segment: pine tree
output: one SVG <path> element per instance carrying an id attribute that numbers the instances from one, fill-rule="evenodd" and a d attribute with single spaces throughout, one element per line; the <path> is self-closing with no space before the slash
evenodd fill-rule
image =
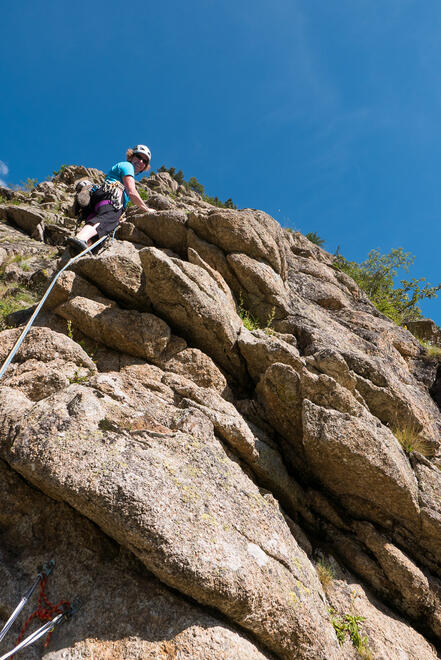
<path id="1" fill-rule="evenodd" d="M 185 180 L 184 174 L 182 170 L 179 170 L 174 176 L 175 182 L 176 180 L 179 185 L 183 185 Z"/>
<path id="2" fill-rule="evenodd" d="M 190 189 L 196 192 L 202 196 L 204 193 L 204 187 L 201 183 L 200 184 L 196 178 L 197 177 L 192 177 L 188 180 L 188 184 L 190 188 Z"/>

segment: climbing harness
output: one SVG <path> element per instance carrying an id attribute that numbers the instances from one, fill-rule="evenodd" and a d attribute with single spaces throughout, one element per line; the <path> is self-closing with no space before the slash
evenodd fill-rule
<path id="1" fill-rule="evenodd" d="M 18 339 L 7 358 L 0 369 L 0 379 L 2 378 L 7 368 L 11 362 L 29 331 L 49 294 L 58 278 L 64 270 L 65 270 L 76 261 L 108 239 L 109 234 L 107 234 L 81 252 L 70 259 L 67 263 L 56 275 L 49 286 L 40 302 L 37 306 L 32 315 Z M 112 241 L 115 237 L 116 227 L 112 235 Z"/>
<path id="2" fill-rule="evenodd" d="M 95 208 L 96 212 L 98 205 L 107 204 L 111 204 L 114 206 L 115 210 L 119 210 L 123 208 L 123 199 L 124 185 L 117 181 L 105 181 L 95 192 L 99 191 L 100 195 L 104 195 L 105 198 L 101 201 L 99 201 Z"/>
<path id="3" fill-rule="evenodd" d="M 70 618 L 77 611 L 80 606 L 80 602 L 77 597 L 71 605 L 68 601 L 62 600 L 55 605 L 50 602 L 45 593 L 45 589 L 48 578 L 56 563 L 52 560 L 44 565 L 42 569 L 38 574 L 34 582 L 22 598 L 20 602 L 0 632 L 0 641 L 4 638 L 7 633 L 28 601 L 38 585 L 40 583 L 40 593 L 38 599 L 38 607 L 28 618 L 22 628 L 15 647 L 0 657 L 0 660 L 5 660 L 13 656 L 19 651 L 32 644 L 45 635 L 47 635 L 45 646 L 47 646 L 55 626 Z M 31 622 L 34 618 L 38 618 L 42 621 L 47 621 L 42 626 L 22 640 L 23 635 Z M 45 608 L 42 604 L 44 600 Z"/>

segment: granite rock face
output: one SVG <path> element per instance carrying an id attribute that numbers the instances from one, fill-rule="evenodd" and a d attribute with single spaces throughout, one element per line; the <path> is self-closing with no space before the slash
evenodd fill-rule
<path id="1" fill-rule="evenodd" d="M 57 566 L 49 585 L 62 598 L 79 595 L 84 605 L 66 626 L 56 630 L 47 650 L 39 643 L 29 650 L 29 659 L 87 658 L 290 659 L 396 658 L 436 658 L 441 642 L 441 509 L 441 414 L 437 395 L 440 366 L 405 328 L 399 328 L 378 312 L 350 278 L 333 268 L 333 257 L 298 233 L 287 232 L 263 211 L 216 209 L 162 172 L 140 183 L 157 213 L 148 216 L 131 209 L 114 242 L 73 265 L 57 281 L 38 320 L 0 382 L 0 489 L 4 504 L 0 517 L 0 569 L 4 590 L 0 592 L 0 624 L 7 619 L 40 563 L 54 556 Z M 100 181 L 100 172 L 71 166 L 30 193 L 10 191 L 0 209 L 4 240 L 0 253 L 2 277 L 31 286 L 50 258 L 54 272 L 67 262 L 62 247 L 53 248 L 54 237 L 73 232 L 74 185 L 83 178 Z M 21 332 L 19 327 L 0 331 L 0 358 L 3 363 Z M 413 432 L 414 450 L 406 453 L 397 438 L 404 429 Z M 359 625 L 361 643 L 357 651 L 348 623 Z M 23 314 L 10 317 L 10 324 L 23 322 Z"/>

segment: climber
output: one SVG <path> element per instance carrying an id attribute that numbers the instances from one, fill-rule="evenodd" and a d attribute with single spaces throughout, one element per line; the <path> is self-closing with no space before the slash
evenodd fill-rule
<path id="1" fill-rule="evenodd" d="M 104 182 L 101 186 L 92 188 L 90 195 L 90 200 L 86 208 L 88 213 L 83 227 L 75 238 L 68 238 L 67 243 L 72 254 L 78 254 L 91 245 L 92 239 L 99 238 L 112 232 L 123 219 L 124 211 L 129 201 L 147 213 L 152 213 L 156 211 L 146 205 L 136 190 L 134 177 L 139 174 L 150 169 L 151 152 L 147 146 L 141 144 L 127 150 L 126 160 L 115 164 L 107 175 Z M 79 189 L 79 195 L 88 196 L 87 186 Z"/>

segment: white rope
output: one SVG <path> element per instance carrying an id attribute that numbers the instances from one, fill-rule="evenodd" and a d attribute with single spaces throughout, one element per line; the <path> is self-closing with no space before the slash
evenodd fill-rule
<path id="1" fill-rule="evenodd" d="M 36 308 L 9 355 L 3 364 L 0 370 L 0 379 L 2 378 L 7 368 L 8 367 L 29 331 L 40 310 L 58 278 L 64 270 L 65 270 L 72 264 L 91 250 L 97 247 L 102 242 L 107 239 L 108 235 L 106 234 L 92 245 L 77 255 L 71 258 L 68 262 L 57 274 L 46 291 L 42 299 Z"/>

